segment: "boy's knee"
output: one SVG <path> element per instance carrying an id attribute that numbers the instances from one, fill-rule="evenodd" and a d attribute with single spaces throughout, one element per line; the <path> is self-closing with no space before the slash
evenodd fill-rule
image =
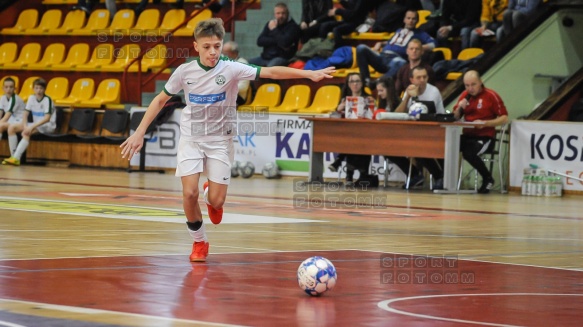
<path id="1" fill-rule="evenodd" d="M 184 199 L 190 201 L 190 200 L 194 200 L 198 201 L 199 194 L 199 190 L 196 188 L 192 188 L 194 189 L 187 189 L 183 190 L 183 195 Z"/>

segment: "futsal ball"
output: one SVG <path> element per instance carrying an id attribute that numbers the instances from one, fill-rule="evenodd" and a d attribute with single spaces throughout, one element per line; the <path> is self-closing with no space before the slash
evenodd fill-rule
<path id="1" fill-rule="evenodd" d="M 243 163 L 241 163 L 238 168 L 238 171 L 240 175 L 244 178 L 248 178 L 252 177 L 255 171 L 255 167 L 253 163 L 249 161 Z"/>
<path id="2" fill-rule="evenodd" d="M 418 102 L 414 102 L 409 108 L 409 116 L 410 116 L 415 119 L 419 119 L 421 114 L 423 114 L 428 113 L 428 109 L 426 105 L 422 103 Z"/>
<path id="3" fill-rule="evenodd" d="M 234 177 L 238 177 L 240 174 L 239 172 L 240 162 L 238 161 L 236 161 L 232 164 L 231 169 L 231 177 L 236 178 Z"/>
<path id="4" fill-rule="evenodd" d="M 326 258 L 319 256 L 315 256 L 307 259 L 300 264 L 297 272 L 297 276 L 299 287 L 311 296 L 318 296 L 333 288 L 335 286 L 337 279 L 337 274 L 334 265 Z"/>
<path id="5" fill-rule="evenodd" d="M 272 179 L 277 178 L 280 176 L 279 172 L 279 168 L 276 163 L 271 162 L 267 162 L 264 166 L 262 170 L 262 175 L 268 179 Z"/>

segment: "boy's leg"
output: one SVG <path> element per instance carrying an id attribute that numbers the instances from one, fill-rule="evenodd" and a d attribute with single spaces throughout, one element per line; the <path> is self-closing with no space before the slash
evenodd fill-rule
<path id="1" fill-rule="evenodd" d="M 18 141 L 17 133 L 21 133 L 24 127 L 20 124 L 12 124 L 8 126 L 8 138 L 11 157 L 3 161 L 2 164 L 19 165 L 20 163 L 20 158 L 28 146 L 29 144 L 29 138 L 24 136 L 20 143 Z"/>
<path id="2" fill-rule="evenodd" d="M 195 174 L 181 177 L 183 189 L 183 206 L 187 221 L 188 230 L 194 241 L 191 255 L 190 256 L 190 261 L 205 261 L 208 254 L 209 244 L 202 218 L 202 215 L 198 201 L 199 197 L 199 190 L 198 185 L 200 176 L 200 172 Z"/>

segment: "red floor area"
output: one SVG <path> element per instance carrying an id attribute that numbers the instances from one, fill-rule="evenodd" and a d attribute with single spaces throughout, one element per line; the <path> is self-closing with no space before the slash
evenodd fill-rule
<path id="1" fill-rule="evenodd" d="M 8 261 L 0 261 L 0 298 L 82 307 L 239 325 L 274 326 L 285 322 L 285 326 L 437 326 L 466 325 L 463 321 L 499 324 L 538 326 L 579 326 L 583 318 L 583 272 L 456 260 L 434 260 L 358 251 L 325 251 L 249 254 L 214 254 L 206 264 L 189 264 L 184 256 L 126 257 Z M 334 290 L 318 298 L 310 298 L 297 287 L 296 270 L 301 261 L 312 255 L 325 256 L 335 264 L 338 272 L 338 282 Z M 386 306 L 381 301 L 394 300 Z"/>

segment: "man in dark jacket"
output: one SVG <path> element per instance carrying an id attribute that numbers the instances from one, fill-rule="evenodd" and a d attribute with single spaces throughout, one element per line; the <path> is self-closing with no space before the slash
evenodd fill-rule
<path id="1" fill-rule="evenodd" d="M 343 36 L 354 32 L 358 26 L 364 22 L 370 12 L 377 7 L 378 0 L 352 0 L 344 1 L 340 1 L 342 8 L 333 8 L 328 11 L 328 17 L 341 16 L 343 21 L 332 21 L 324 23 L 320 29 L 320 38 L 326 38 L 329 32 L 333 33 L 334 37 L 335 49 L 343 45 L 344 45 Z"/>
<path id="2" fill-rule="evenodd" d="M 427 23 L 419 27 L 436 38 L 437 46 L 441 46 L 445 45 L 448 38 L 451 37 L 461 36 L 461 49 L 469 48 L 471 30 L 480 26 L 480 19 L 482 8 L 482 0 L 443 0 L 441 17 L 439 21 L 431 20 Z"/>
<path id="3" fill-rule="evenodd" d="M 289 15 L 288 6 L 284 3 L 277 3 L 274 8 L 274 18 L 267 23 L 258 38 L 257 43 L 258 47 L 264 47 L 260 56 L 250 59 L 249 63 L 254 65 L 267 67 L 276 66 L 287 66 L 288 62 L 296 53 L 301 32 L 299 26 Z"/>

